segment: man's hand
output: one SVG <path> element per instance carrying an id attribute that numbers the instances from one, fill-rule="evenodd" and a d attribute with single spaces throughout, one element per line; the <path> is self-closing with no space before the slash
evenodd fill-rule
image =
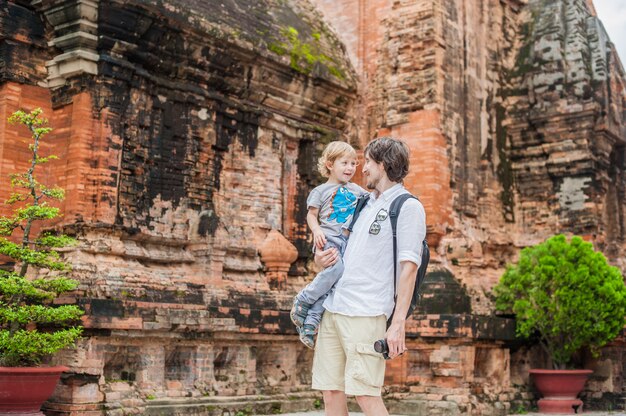
<path id="1" fill-rule="evenodd" d="M 339 253 L 337 249 L 333 247 L 326 250 L 316 250 L 314 258 L 315 263 L 319 266 L 325 268 L 329 267 L 333 265 L 338 261 L 339 257 Z"/>
<path id="2" fill-rule="evenodd" d="M 317 250 L 322 250 L 327 241 L 325 236 L 321 228 L 318 228 L 317 230 L 313 232 L 314 242 L 315 245 Z"/>
<path id="3" fill-rule="evenodd" d="M 392 359 L 400 355 L 406 351 L 405 336 L 405 328 L 404 321 L 400 322 L 393 322 L 389 328 L 386 333 L 386 337 L 389 349 L 388 355 Z"/>

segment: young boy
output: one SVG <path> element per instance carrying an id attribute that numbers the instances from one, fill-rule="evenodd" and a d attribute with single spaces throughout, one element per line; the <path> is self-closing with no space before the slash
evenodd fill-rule
<path id="1" fill-rule="evenodd" d="M 327 249 L 334 246 L 342 255 L 344 250 L 347 238 L 343 233 L 342 226 L 354 212 L 358 196 L 366 192 L 362 187 L 350 182 L 356 170 L 357 164 L 356 151 L 346 142 L 335 141 L 328 144 L 318 162 L 318 168 L 323 177 L 327 177 L 328 181 L 312 190 L 307 199 L 308 212 L 307 217 L 307 222 L 313 234 L 314 249 Z M 310 348 L 314 348 L 314 336 L 317 332 L 323 311 L 323 303 L 328 293 L 341 276 L 344 268 L 343 261 L 339 260 L 333 266 L 329 267 L 318 273 L 314 280 L 296 295 L 290 315 L 292 321 L 296 326 L 302 343 Z"/>

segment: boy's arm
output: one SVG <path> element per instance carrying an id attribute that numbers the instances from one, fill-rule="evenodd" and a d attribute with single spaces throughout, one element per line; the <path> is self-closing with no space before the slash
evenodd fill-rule
<path id="1" fill-rule="evenodd" d="M 320 228 L 318 220 L 319 210 L 319 208 L 312 207 L 308 207 L 307 218 L 306 216 L 307 222 L 307 223 L 311 231 L 313 232 L 317 229 Z"/>
<path id="2" fill-rule="evenodd" d="M 322 250 L 326 242 L 326 238 L 318 222 L 319 208 L 309 207 L 307 215 L 307 223 L 310 229 L 313 234 L 315 247 Z"/>

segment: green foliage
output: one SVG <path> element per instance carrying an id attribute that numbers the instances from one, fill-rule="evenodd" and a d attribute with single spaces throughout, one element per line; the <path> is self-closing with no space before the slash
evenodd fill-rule
<path id="1" fill-rule="evenodd" d="M 75 305 L 64 305 L 53 308 L 45 305 L 26 305 L 20 306 L 0 304 L 0 325 L 9 325 L 14 322 L 25 325 L 34 322 L 45 324 L 71 324 L 79 320 L 82 315 L 83 311 Z"/>
<path id="2" fill-rule="evenodd" d="M 66 235 L 54 235 L 50 233 L 44 233 L 36 240 L 36 244 L 40 246 L 53 247 L 59 248 L 71 246 L 77 243 L 76 239 L 73 238 Z"/>
<path id="3" fill-rule="evenodd" d="M 59 209 L 48 205 L 44 199 L 60 200 L 64 199 L 64 190 L 56 187 L 47 187 L 36 180 L 34 173 L 37 166 L 55 159 L 54 155 L 43 157 L 39 154 L 41 139 L 52 130 L 46 126 L 47 120 L 41 117 L 41 108 L 28 113 L 17 111 L 9 118 L 9 122 L 23 124 L 31 131 L 33 142 L 28 146 L 32 154 L 29 169 L 24 173 L 10 175 L 11 185 L 15 191 L 5 203 L 9 205 L 17 204 L 11 216 L 0 216 L 0 254 L 15 260 L 15 270 L 0 270 L 0 366 L 27 366 L 38 365 L 46 357 L 66 347 L 74 345 L 82 332 L 80 319 L 84 312 L 77 305 L 55 305 L 55 299 L 62 294 L 77 288 L 78 282 L 60 274 L 71 270 L 71 265 L 63 260 L 57 250 L 75 244 L 76 240 L 66 235 L 44 232 L 33 238 L 33 223 L 54 219 L 59 216 Z M 30 267 L 43 270 L 35 274 L 45 277 L 31 278 L 26 275 Z"/>
<path id="4" fill-rule="evenodd" d="M 268 49 L 278 55 L 289 55 L 291 68 L 301 73 L 308 75 L 314 68 L 318 64 L 325 66 L 332 75 L 339 79 L 345 79 L 345 76 L 334 60 L 321 52 L 320 44 L 321 34 L 316 32 L 311 35 L 313 42 L 307 43 L 301 40 L 299 32 L 293 27 L 280 29 L 281 36 L 287 41 L 267 44 Z"/>
<path id="5" fill-rule="evenodd" d="M 0 350 L 1 362 L 3 366 L 32 366 L 40 363 L 43 357 L 51 355 L 64 348 L 73 344 L 80 336 L 83 328 L 77 327 L 66 328 L 52 332 L 41 332 L 37 330 L 32 330 L 20 329 L 16 331 L 4 330 L 0 330 Z"/>
<path id="6" fill-rule="evenodd" d="M 78 283 L 74 280 L 60 277 L 52 278 L 26 279 L 16 273 L 0 272 L 0 303 L 6 304 L 13 303 L 13 299 L 19 297 L 26 302 L 35 303 L 39 303 L 53 300 L 62 293 L 75 289 Z"/>
<path id="7" fill-rule="evenodd" d="M 528 413 L 528 409 L 523 405 L 520 405 L 514 410 L 514 414 L 526 414 Z"/>
<path id="8" fill-rule="evenodd" d="M 58 252 L 54 251 L 43 250 L 38 248 L 33 249 L 27 246 L 14 243 L 4 238 L 0 238 L 0 254 L 7 256 L 19 261 L 23 264 L 59 271 L 68 270 L 72 267 L 67 263 L 59 260 L 59 256 Z"/>
<path id="9" fill-rule="evenodd" d="M 509 266 L 494 290 L 496 297 L 496 309 L 504 311 L 512 311 L 516 316 L 518 336 L 526 339 L 538 334 L 540 343 L 552 359 L 554 368 L 565 368 L 570 364 L 573 354 L 582 348 L 588 348 L 595 357 L 599 354 L 599 349 L 615 338 L 624 327 L 626 311 L 626 287 L 619 269 L 608 264 L 603 254 L 594 250 L 592 244 L 574 236 L 569 243 L 564 235 L 557 235 L 540 244 L 522 250 L 517 265 Z"/>

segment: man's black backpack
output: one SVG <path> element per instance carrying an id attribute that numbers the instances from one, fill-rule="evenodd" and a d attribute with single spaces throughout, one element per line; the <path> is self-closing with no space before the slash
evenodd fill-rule
<path id="1" fill-rule="evenodd" d="M 397 267 L 397 223 L 400 210 L 405 201 L 410 198 L 418 199 L 409 193 L 405 193 L 395 198 L 392 202 L 390 207 L 389 218 L 391 223 L 393 236 L 394 278 L 394 309 L 388 320 L 388 327 L 395 312 L 395 303 L 397 299 L 397 289 L 396 285 Z M 426 271 L 430 257 L 430 252 L 425 238 L 422 243 L 422 250 L 421 263 L 417 271 L 416 279 L 412 297 L 407 314 L 407 319 L 415 309 L 420 299 L 421 295 L 420 288 L 425 279 Z M 366 204 L 369 198 L 369 194 L 364 194 L 358 199 L 352 219 L 349 225 L 348 229 L 351 233 L 355 223 L 359 216 L 361 211 Z"/>

